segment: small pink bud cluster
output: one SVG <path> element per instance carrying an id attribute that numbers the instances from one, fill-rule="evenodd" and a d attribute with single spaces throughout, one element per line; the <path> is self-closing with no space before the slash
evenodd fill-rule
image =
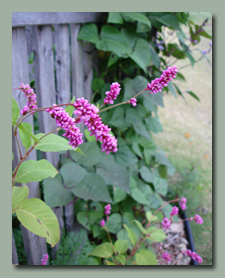
<path id="1" fill-rule="evenodd" d="M 108 215 L 111 213 L 111 205 L 109 204 L 105 206 L 105 214 Z"/>
<path id="2" fill-rule="evenodd" d="M 41 265 L 46 265 L 47 261 L 49 257 L 48 253 L 47 255 L 46 253 L 43 257 L 43 259 L 41 261 Z"/>
<path id="3" fill-rule="evenodd" d="M 171 255 L 169 255 L 166 251 L 162 253 L 162 258 L 168 262 L 171 261 L 172 258 Z"/>
<path id="4" fill-rule="evenodd" d="M 194 221 L 198 224 L 203 224 L 204 222 L 202 218 L 201 219 L 201 215 L 200 217 L 197 213 L 194 217 Z"/>
<path id="5" fill-rule="evenodd" d="M 172 209 L 171 213 L 169 214 L 172 216 L 177 215 L 179 210 L 178 207 L 174 206 Z"/>
<path id="6" fill-rule="evenodd" d="M 107 215 L 111 214 L 111 205 L 109 204 L 108 203 L 105 207 L 105 211 L 106 219 L 107 219 L 110 217 Z M 102 228 L 105 224 L 105 220 L 104 219 L 100 221 L 100 225 Z"/>
<path id="7" fill-rule="evenodd" d="M 33 109 L 36 109 L 37 107 L 36 102 L 37 104 L 36 99 L 36 95 L 33 90 L 28 84 L 24 85 L 26 84 L 21 83 L 19 89 L 23 91 L 25 95 L 28 99 L 27 101 L 27 105 L 25 106 L 24 106 L 23 110 L 20 111 L 20 114 L 24 115 L 28 112 Z"/>
<path id="8" fill-rule="evenodd" d="M 180 200 L 179 205 L 182 210 L 185 210 L 186 208 L 186 202 L 187 202 L 186 198 L 182 197 Z"/>
<path id="9" fill-rule="evenodd" d="M 61 107 L 58 107 L 54 108 L 46 109 L 46 110 L 56 121 L 57 126 L 63 128 L 66 132 L 62 135 L 65 137 L 69 139 L 69 144 L 74 148 L 83 143 L 82 137 L 82 133 L 80 133 L 80 129 L 75 125 L 75 119 L 69 116 L 69 113 L 66 113 L 64 109 Z M 57 105 L 55 104 L 53 104 L 53 107 Z"/>
<path id="10" fill-rule="evenodd" d="M 203 260 L 202 259 L 200 255 L 199 256 L 196 252 L 192 252 L 189 248 L 188 250 L 182 252 L 184 255 L 189 256 L 194 260 L 198 262 L 198 263 L 202 263 Z"/>
<path id="11" fill-rule="evenodd" d="M 164 218 L 162 222 L 161 223 L 162 225 L 165 229 L 169 229 L 170 227 L 170 220 L 168 218 Z"/>
<path id="12" fill-rule="evenodd" d="M 131 106 L 136 106 L 137 105 L 136 101 L 137 102 L 136 98 L 132 98 L 128 101 L 127 102 L 127 103 L 131 103 L 133 105 Z"/>
<path id="13" fill-rule="evenodd" d="M 112 100 L 115 100 L 120 92 L 121 88 L 120 89 L 120 84 L 118 82 L 114 82 L 110 87 L 110 91 L 108 91 L 105 93 L 107 96 L 104 100 L 104 104 L 112 104 L 115 102 Z"/>
<path id="14" fill-rule="evenodd" d="M 73 103 L 73 106 L 77 109 L 73 112 L 79 117 L 75 119 L 76 124 L 77 123 L 84 121 L 84 125 L 87 125 L 88 130 L 91 131 L 90 136 L 94 135 L 96 137 L 96 141 L 98 140 L 103 143 L 101 147 L 103 152 L 105 150 L 107 155 L 110 152 L 115 152 L 118 150 L 117 147 L 117 139 L 109 133 L 112 130 L 108 127 L 109 126 L 102 123 L 101 118 L 98 114 L 99 110 L 95 105 L 91 104 L 87 100 L 82 97 L 82 98 L 77 99 L 75 103 Z"/>
<path id="15" fill-rule="evenodd" d="M 170 81 L 172 81 L 172 78 L 176 78 L 176 75 L 178 71 L 177 66 L 172 66 L 174 67 L 169 67 L 164 71 L 160 77 L 161 78 L 157 78 L 151 81 L 151 83 L 148 83 L 148 84 L 145 90 L 147 91 L 151 91 L 148 93 L 155 94 L 162 91 L 163 88 L 167 86 Z"/>

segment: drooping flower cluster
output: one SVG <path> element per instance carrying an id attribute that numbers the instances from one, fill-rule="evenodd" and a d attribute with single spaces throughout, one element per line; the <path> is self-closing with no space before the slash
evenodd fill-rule
<path id="1" fill-rule="evenodd" d="M 198 262 L 198 263 L 202 263 L 203 260 L 202 259 L 200 255 L 199 256 L 196 252 L 192 252 L 189 248 L 188 250 L 182 252 L 184 255 L 189 256 L 194 260 Z"/>
<path id="2" fill-rule="evenodd" d="M 74 114 L 75 114 L 79 117 L 75 119 L 75 123 L 82 122 L 82 120 L 87 127 L 90 132 L 90 136 L 94 135 L 96 137 L 96 141 L 98 140 L 103 143 L 101 147 L 103 152 L 105 150 L 107 155 L 110 152 L 116 152 L 117 150 L 117 139 L 109 133 L 112 130 L 108 127 L 109 126 L 102 123 L 101 118 L 98 114 L 99 110 L 95 105 L 91 104 L 87 100 L 82 97 L 82 98 L 77 99 L 75 103 L 72 104 L 75 108 Z"/>
<path id="3" fill-rule="evenodd" d="M 176 75 L 178 71 L 177 66 L 172 66 L 174 67 L 169 67 L 164 71 L 160 77 L 161 78 L 157 78 L 151 81 L 151 83 L 148 83 L 147 87 L 146 87 L 145 91 L 150 91 L 149 94 L 155 94 L 162 91 L 163 88 L 167 86 L 170 81 L 172 81 L 172 78 L 176 78 Z"/>
<path id="4" fill-rule="evenodd" d="M 194 221 L 198 224 L 203 224 L 204 222 L 200 215 L 196 214 L 194 217 Z"/>
<path id="5" fill-rule="evenodd" d="M 127 103 L 131 103 L 133 105 L 131 106 L 136 106 L 137 105 L 136 101 L 137 102 L 136 98 L 132 98 L 128 101 L 127 102 Z"/>
<path id="6" fill-rule="evenodd" d="M 168 218 L 164 218 L 162 222 L 161 223 L 162 225 L 165 229 L 169 229 L 170 227 L 170 220 Z"/>
<path id="7" fill-rule="evenodd" d="M 105 94 L 107 95 L 105 99 L 104 100 L 104 104 L 112 104 L 115 102 L 112 100 L 115 100 L 120 92 L 121 88 L 120 89 L 120 84 L 118 82 L 114 82 L 110 87 L 110 91 L 107 91 Z"/>
<path id="8" fill-rule="evenodd" d="M 64 132 L 63 136 L 69 139 L 69 144 L 74 148 L 83 143 L 82 136 L 83 135 L 80 131 L 80 130 L 75 124 L 75 119 L 74 119 L 68 115 L 70 114 L 66 112 L 65 111 L 62 107 L 57 107 L 53 108 L 47 109 L 46 110 L 56 121 L 57 126 L 60 127 L 65 130 L 65 134 Z M 55 104 L 53 104 L 53 107 L 57 105 Z"/>
<path id="9" fill-rule="evenodd" d="M 172 216 L 177 215 L 179 210 L 178 207 L 174 206 L 172 209 L 171 213 L 169 214 Z"/>
<path id="10" fill-rule="evenodd" d="M 41 265 L 46 265 L 47 261 L 49 257 L 48 253 L 47 255 L 46 253 L 43 257 L 43 259 L 41 261 Z"/>
<path id="11" fill-rule="evenodd" d="M 182 197 L 180 200 L 179 205 L 182 210 L 185 210 L 186 208 L 186 203 L 187 201 L 185 197 Z"/>
<path id="12" fill-rule="evenodd" d="M 33 90 L 28 84 L 24 85 L 26 84 L 21 83 L 19 89 L 23 91 L 25 95 L 28 99 L 27 101 L 27 105 L 25 106 L 24 106 L 23 110 L 20 111 L 20 114 L 24 115 L 29 111 L 33 109 L 36 109 L 37 107 L 36 102 L 37 104 L 36 99 L 36 95 Z"/>
<path id="13" fill-rule="evenodd" d="M 162 258 L 168 262 L 171 261 L 172 258 L 171 255 L 169 255 L 166 251 L 162 253 Z"/>

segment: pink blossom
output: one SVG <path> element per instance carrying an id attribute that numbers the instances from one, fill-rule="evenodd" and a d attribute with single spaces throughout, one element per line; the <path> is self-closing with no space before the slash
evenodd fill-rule
<path id="1" fill-rule="evenodd" d="M 202 259 L 200 255 L 199 256 L 196 252 L 192 252 L 189 248 L 188 250 L 181 252 L 185 255 L 191 257 L 191 258 L 199 263 L 202 263 L 203 260 Z"/>
<path id="2" fill-rule="evenodd" d="M 174 206 L 172 209 L 171 213 L 169 214 L 172 216 L 177 215 L 179 210 L 178 207 Z"/>
<path id="3" fill-rule="evenodd" d="M 196 214 L 194 217 L 195 222 L 198 224 L 203 224 L 204 222 L 200 215 Z"/>
<path id="4" fill-rule="evenodd" d="M 21 83 L 19 89 L 23 91 L 28 100 L 27 99 L 27 104 L 28 105 L 24 106 L 23 110 L 20 111 L 20 114 L 24 115 L 28 112 L 33 109 L 36 109 L 37 107 L 36 102 L 37 104 L 36 99 L 36 95 L 33 90 L 28 84 L 24 85 L 26 84 Z"/>
<path id="5" fill-rule="evenodd" d="M 111 205 L 109 204 L 105 206 L 105 214 L 107 215 L 111 213 L 110 209 L 111 211 Z"/>
<path id="6" fill-rule="evenodd" d="M 43 257 L 43 259 L 41 261 L 41 265 L 46 265 L 47 261 L 49 257 L 48 253 L 47 255 L 46 253 Z"/>
<path id="7" fill-rule="evenodd" d="M 169 229 L 170 227 L 170 220 L 168 218 L 164 218 L 162 222 L 161 223 L 165 229 Z"/>
<path id="8" fill-rule="evenodd" d="M 112 100 L 115 100 L 120 92 L 121 88 L 120 87 L 119 89 L 120 85 L 118 82 L 114 82 L 110 87 L 110 91 L 108 91 L 105 93 L 107 96 L 104 100 L 104 104 L 112 104 L 115 102 Z"/>
<path id="9" fill-rule="evenodd" d="M 172 258 L 171 255 L 169 255 L 166 251 L 162 253 L 162 258 L 168 262 L 171 261 Z"/>
<path id="10" fill-rule="evenodd" d="M 100 225 L 102 228 L 105 224 L 105 220 L 104 219 L 100 221 Z"/>
<path id="11" fill-rule="evenodd" d="M 170 81 L 172 81 L 172 78 L 176 78 L 176 75 L 178 71 L 177 66 L 172 66 L 174 67 L 169 67 L 164 71 L 160 77 L 161 78 L 157 78 L 151 81 L 151 83 L 148 83 L 148 84 L 145 90 L 150 91 L 149 94 L 155 94 L 162 91 L 163 88 L 167 86 Z"/>
<path id="12" fill-rule="evenodd" d="M 128 101 L 127 102 L 127 103 L 131 103 L 133 105 L 131 106 L 136 106 L 137 105 L 136 101 L 137 102 L 136 98 L 132 98 Z"/>
<path id="13" fill-rule="evenodd" d="M 82 97 L 83 98 L 78 98 L 74 104 L 73 102 L 73 106 L 77 109 L 73 112 L 79 117 L 75 119 L 75 122 L 78 123 L 83 121 L 84 123 L 87 127 L 90 132 L 90 136 L 94 135 L 96 137 L 96 141 L 98 140 L 103 143 L 101 147 L 103 152 L 105 150 L 107 155 L 110 152 L 116 152 L 117 150 L 117 139 L 109 133 L 112 130 L 108 127 L 109 126 L 102 123 L 101 118 L 98 113 L 99 109 L 95 106 Z"/>
<path id="14" fill-rule="evenodd" d="M 180 200 L 179 205 L 182 210 L 185 210 L 186 208 L 186 203 L 187 201 L 185 197 L 182 197 Z"/>

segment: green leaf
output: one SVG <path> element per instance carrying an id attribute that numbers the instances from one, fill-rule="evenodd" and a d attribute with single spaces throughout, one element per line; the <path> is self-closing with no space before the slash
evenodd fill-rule
<path id="1" fill-rule="evenodd" d="M 178 19 L 174 16 L 170 14 L 167 14 L 161 17 L 156 17 L 158 18 L 156 19 L 165 25 L 169 27 L 171 27 L 175 29 L 176 30 L 181 30 L 180 25 Z"/>
<path id="2" fill-rule="evenodd" d="M 103 179 L 98 174 L 92 173 L 88 173 L 84 178 L 79 184 L 72 188 L 72 191 L 77 197 L 82 198 L 85 200 L 101 201 L 106 202 L 113 203 L 112 199 L 111 198 L 106 185 Z"/>
<path id="3" fill-rule="evenodd" d="M 109 265 L 117 265 L 115 263 L 108 261 L 106 261 L 106 264 Z"/>
<path id="4" fill-rule="evenodd" d="M 168 188 L 167 184 L 167 180 L 162 178 L 155 177 L 154 180 L 153 184 L 154 184 L 155 191 L 162 195 L 166 195 Z"/>
<path id="5" fill-rule="evenodd" d="M 146 211 L 146 217 L 148 221 L 152 220 L 151 221 L 150 223 L 154 221 L 157 221 L 158 218 L 155 214 L 153 217 L 152 212 L 148 211 L 147 213 Z"/>
<path id="6" fill-rule="evenodd" d="M 119 107 L 118 107 L 114 109 L 112 117 L 108 124 L 111 125 L 112 125 L 118 128 L 122 129 L 126 129 L 126 124 L 124 118 L 124 110 L 121 106 Z"/>
<path id="7" fill-rule="evenodd" d="M 32 64 L 34 60 L 34 52 L 31 52 L 28 62 L 28 64 Z"/>
<path id="8" fill-rule="evenodd" d="M 174 94 L 175 99 L 177 97 L 176 94 L 175 89 L 172 82 L 169 82 L 167 87 L 169 91 L 170 91 L 173 96 Z"/>
<path id="9" fill-rule="evenodd" d="M 127 195 L 125 191 L 118 187 L 114 187 L 114 192 L 113 190 L 114 198 L 114 203 L 118 203 L 126 198 Z"/>
<path id="10" fill-rule="evenodd" d="M 149 48 L 152 59 L 153 64 L 157 67 L 155 68 L 158 68 L 160 64 L 160 59 L 158 55 L 153 46 L 154 45 L 149 44 Z"/>
<path id="11" fill-rule="evenodd" d="M 73 160 L 74 160 L 79 164 L 83 165 L 85 167 L 91 167 L 95 165 L 101 158 L 102 155 L 96 142 L 86 142 L 88 143 L 83 143 L 80 147 L 81 151 L 87 155 L 85 156 L 84 156 L 78 153 L 70 151 L 70 154 Z"/>
<path id="12" fill-rule="evenodd" d="M 167 179 L 167 166 L 165 165 L 159 165 L 158 170 L 158 172 L 161 178 Z"/>
<path id="13" fill-rule="evenodd" d="M 137 238 L 136 235 L 133 230 L 129 228 L 125 223 L 124 226 L 128 233 L 128 236 L 133 246 L 135 246 L 136 242 L 137 242 Z"/>
<path id="14" fill-rule="evenodd" d="M 19 129 L 20 129 L 28 135 L 36 142 L 40 142 L 40 141 L 32 132 L 32 128 L 30 124 L 28 123 L 22 123 L 19 125 Z"/>
<path id="15" fill-rule="evenodd" d="M 62 176 L 64 184 L 67 186 L 65 187 L 72 187 L 79 184 L 83 179 L 86 176 L 87 172 L 84 168 L 73 162 L 72 162 L 64 164 L 60 169 L 60 172 Z"/>
<path id="16" fill-rule="evenodd" d="M 149 250 L 143 249 L 141 250 L 137 253 L 135 254 L 135 258 L 137 265 L 157 265 L 157 261 L 155 255 L 151 252 Z"/>
<path id="17" fill-rule="evenodd" d="M 187 91 L 189 90 L 185 91 L 194 98 L 200 102 L 200 100 L 196 94 L 195 94 L 191 91 Z"/>
<path id="18" fill-rule="evenodd" d="M 20 187 L 14 186 L 12 190 L 12 212 L 14 213 L 15 211 L 23 201 L 27 199 L 29 192 L 28 186 L 24 185 Z"/>
<path id="19" fill-rule="evenodd" d="M 141 204 L 145 204 L 148 205 L 149 203 L 149 202 L 146 198 L 145 194 L 139 189 L 137 188 L 135 188 L 131 190 L 131 195 L 133 199 L 137 201 L 137 202 Z"/>
<path id="20" fill-rule="evenodd" d="M 40 140 L 40 144 L 39 142 L 35 147 L 36 150 L 40 150 L 44 152 L 56 152 L 70 150 L 76 150 L 69 145 L 68 140 L 67 140 L 60 136 L 55 134 L 49 134 Z M 40 133 L 35 136 L 39 139 L 45 135 L 42 133 Z"/>
<path id="21" fill-rule="evenodd" d="M 102 211 L 92 211 L 88 212 L 79 212 L 77 215 L 77 219 L 79 223 L 83 225 L 83 226 L 89 230 L 91 230 L 92 226 L 97 222 L 98 226 L 102 216 Z"/>
<path id="22" fill-rule="evenodd" d="M 142 166 L 139 171 L 141 176 L 143 179 L 144 180 L 149 183 L 153 183 L 154 179 L 154 175 L 153 174 L 146 166 Z"/>
<path id="23" fill-rule="evenodd" d="M 110 215 L 109 218 L 106 223 L 107 229 L 108 229 L 110 233 L 114 233 L 115 234 L 119 232 L 122 228 L 122 218 L 120 214 L 118 213 L 114 213 Z"/>
<path id="24" fill-rule="evenodd" d="M 147 234 L 148 234 L 152 235 L 148 238 L 156 242 L 160 242 L 164 240 L 167 237 L 165 233 L 160 229 L 154 226 L 149 226 L 151 227 L 147 228 Z"/>
<path id="25" fill-rule="evenodd" d="M 151 62 L 151 54 L 150 54 L 148 42 L 145 40 L 140 38 L 140 39 L 137 40 L 135 47 L 133 52 L 129 54 L 128 52 L 128 54 L 130 58 L 142 68 L 145 73 L 146 73 L 146 69 L 148 65 L 149 66 Z"/>
<path id="26" fill-rule="evenodd" d="M 15 180 L 15 182 L 22 183 L 28 183 L 34 181 L 40 181 L 48 177 L 52 177 L 53 178 L 58 172 L 52 165 L 51 163 L 44 159 L 37 161 L 33 160 L 29 160 L 21 163 L 21 164 L 18 170 Z"/>
<path id="27" fill-rule="evenodd" d="M 119 255 L 115 257 L 116 261 L 120 262 L 122 265 L 125 265 L 126 261 L 126 259 L 124 255 Z"/>
<path id="28" fill-rule="evenodd" d="M 14 98 L 12 96 L 12 121 L 17 121 L 17 120 L 19 116 L 20 110 L 18 104 Z"/>
<path id="29" fill-rule="evenodd" d="M 118 137 L 117 139 L 118 141 L 118 150 L 115 155 L 116 159 L 117 162 L 125 167 L 127 167 L 137 162 L 138 160 L 134 153 L 132 152 L 123 139 Z"/>
<path id="30" fill-rule="evenodd" d="M 65 108 L 65 112 L 69 113 L 69 116 L 72 117 L 74 109 L 75 109 L 73 105 L 69 105 Z M 71 101 L 70 102 L 70 103 L 74 103 L 75 101 L 75 97 L 73 97 Z"/>
<path id="31" fill-rule="evenodd" d="M 86 129 L 85 129 L 84 133 L 86 138 L 88 142 L 96 142 L 96 139 L 94 135 L 90 136 L 90 134 L 91 132 Z"/>
<path id="32" fill-rule="evenodd" d="M 137 26 L 136 32 L 138 33 L 142 33 L 149 32 L 151 29 L 151 27 L 150 27 L 146 24 L 139 22 L 138 21 Z"/>
<path id="33" fill-rule="evenodd" d="M 133 220 L 137 225 L 138 229 L 139 228 L 142 233 L 146 234 L 146 231 L 142 225 L 138 220 Z"/>
<path id="34" fill-rule="evenodd" d="M 19 129 L 18 129 L 21 141 L 26 150 L 27 151 L 31 145 L 31 141 L 29 133 L 30 135 L 32 132 L 32 126 L 28 123 L 23 123 L 19 125 Z"/>
<path id="35" fill-rule="evenodd" d="M 104 180 L 107 185 L 112 185 L 120 188 L 123 190 L 128 193 L 130 192 L 129 185 L 129 174 L 125 167 L 119 164 L 114 161 L 113 157 L 109 156 L 110 155 L 103 154 L 101 159 L 96 165 L 96 171 Z"/>
<path id="36" fill-rule="evenodd" d="M 78 40 L 82 40 L 90 42 L 96 44 L 100 39 L 99 40 L 98 30 L 96 25 L 92 23 L 88 24 L 86 24 L 82 26 L 80 30 L 77 38 Z"/>
<path id="37" fill-rule="evenodd" d="M 121 13 L 117 12 L 109 12 L 108 19 L 107 18 L 107 23 L 110 23 L 123 24 L 123 17 L 122 19 Z"/>
<path id="38" fill-rule="evenodd" d="M 179 72 L 178 72 L 176 76 L 176 79 L 183 82 L 186 82 L 186 80 L 184 76 Z"/>
<path id="39" fill-rule="evenodd" d="M 151 23 L 147 17 L 140 13 L 136 12 L 123 12 L 121 13 L 125 21 L 130 22 L 132 22 L 137 21 L 145 24 L 149 27 L 151 27 Z"/>
<path id="40" fill-rule="evenodd" d="M 154 104 L 159 106 L 164 107 L 163 99 L 161 93 L 157 93 L 156 95 L 146 94 L 142 95 L 144 96 L 144 99 L 150 98 L 148 99 Z"/>
<path id="41" fill-rule="evenodd" d="M 92 88 L 95 92 L 99 92 L 100 94 L 102 87 L 103 89 L 103 87 L 105 83 L 103 79 L 99 78 L 97 78 L 95 77 L 92 82 Z"/>
<path id="42" fill-rule="evenodd" d="M 139 156 L 139 157 L 143 159 L 143 158 L 139 145 L 137 143 L 133 142 L 132 144 L 132 148 L 135 154 Z"/>
<path id="43" fill-rule="evenodd" d="M 128 248 L 128 241 L 126 240 L 117 240 L 114 245 L 114 247 L 116 251 L 118 254 L 122 254 L 126 252 Z"/>
<path id="44" fill-rule="evenodd" d="M 108 63 L 107 66 L 108 68 L 112 65 L 119 61 L 119 57 L 114 53 L 111 53 L 109 57 Z"/>
<path id="45" fill-rule="evenodd" d="M 111 244 L 107 242 L 105 243 L 103 243 L 94 248 L 90 254 L 88 255 L 91 256 L 95 256 L 103 258 L 107 258 L 111 257 L 111 256 L 113 253 L 113 249 Z"/>
<path id="46" fill-rule="evenodd" d="M 48 178 L 43 181 L 44 200 L 48 206 L 53 207 L 61 206 L 65 205 L 74 200 L 72 195 L 63 185 L 61 176 L 58 174 L 53 178 Z"/>
<path id="47" fill-rule="evenodd" d="M 145 137 L 150 140 L 151 138 L 149 133 L 145 127 L 145 126 L 142 122 L 141 124 L 139 123 L 134 123 L 133 126 L 135 131 L 139 134 Z"/>
<path id="48" fill-rule="evenodd" d="M 17 218 L 23 226 L 33 233 L 37 234 L 38 236 L 45 237 L 47 241 L 53 248 L 60 238 L 60 233 L 58 221 L 56 216 L 49 206 L 46 205 L 42 200 L 35 198 L 30 198 L 32 199 L 27 199 L 21 203 L 19 207 L 16 211 Z"/>
<path id="49" fill-rule="evenodd" d="M 158 117 L 155 117 L 151 116 L 147 118 L 146 119 L 146 123 L 150 131 L 155 132 L 153 133 L 163 132 L 163 128 L 160 121 Z"/>

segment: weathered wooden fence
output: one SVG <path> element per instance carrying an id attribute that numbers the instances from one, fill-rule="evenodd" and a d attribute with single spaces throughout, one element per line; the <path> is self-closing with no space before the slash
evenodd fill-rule
<path id="1" fill-rule="evenodd" d="M 12 88 L 18 88 L 21 83 L 28 84 L 34 77 L 35 81 L 35 92 L 37 96 L 38 106 L 43 107 L 51 106 L 57 100 L 59 104 L 69 102 L 73 96 L 78 97 L 84 96 L 85 98 L 90 99 L 92 93 L 91 84 L 93 72 L 92 72 L 95 61 L 95 54 L 91 45 L 86 43 L 84 48 L 82 42 L 77 40 L 77 36 L 82 23 L 102 21 L 103 13 L 71 12 L 57 13 L 53 12 L 39 13 L 16 12 L 12 14 Z M 39 265 L 43 256 L 47 251 L 45 239 L 34 234 L 22 227 L 23 240 L 28 263 L 30 265 Z M 74 230 L 75 218 L 73 211 L 73 203 L 62 207 L 56 207 L 54 211 L 59 221 L 61 232 L 64 227 L 68 231 Z M 38 118 L 40 132 L 46 133 L 55 129 L 56 126 L 47 113 L 39 113 Z M 40 197 L 39 183 L 35 182 L 31 182 L 28 186 L 30 191 L 29 198 Z M 59 154 L 53 152 L 44 153 L 43 156 L 57 168 L 59 161 Z M 21 109 L 26 105 L 26 99 L 21 91 L 13 90 L 13 96 L 17 101 Z M 17 264 L 18 262 L 13 235 L 12 236 L 12 256 L 13 264 Z M 13 137 L 13 150 L 14 154 L 13 169 L 19 160 L 19 157 Z M 34 58 L 33 63 L 28 64 L 28 58 L 33 51 Z M 31 152 L 28 159 L 36 160 L 36 152 Z M 33 126 L 33 121 L 32 117 L 28 117 L 26 121 Z M 52 249 L 53 258 L 56 255 L 57 246 Z M 54 56 L 53 44 L 55 47 L 55 54 Z"/>

